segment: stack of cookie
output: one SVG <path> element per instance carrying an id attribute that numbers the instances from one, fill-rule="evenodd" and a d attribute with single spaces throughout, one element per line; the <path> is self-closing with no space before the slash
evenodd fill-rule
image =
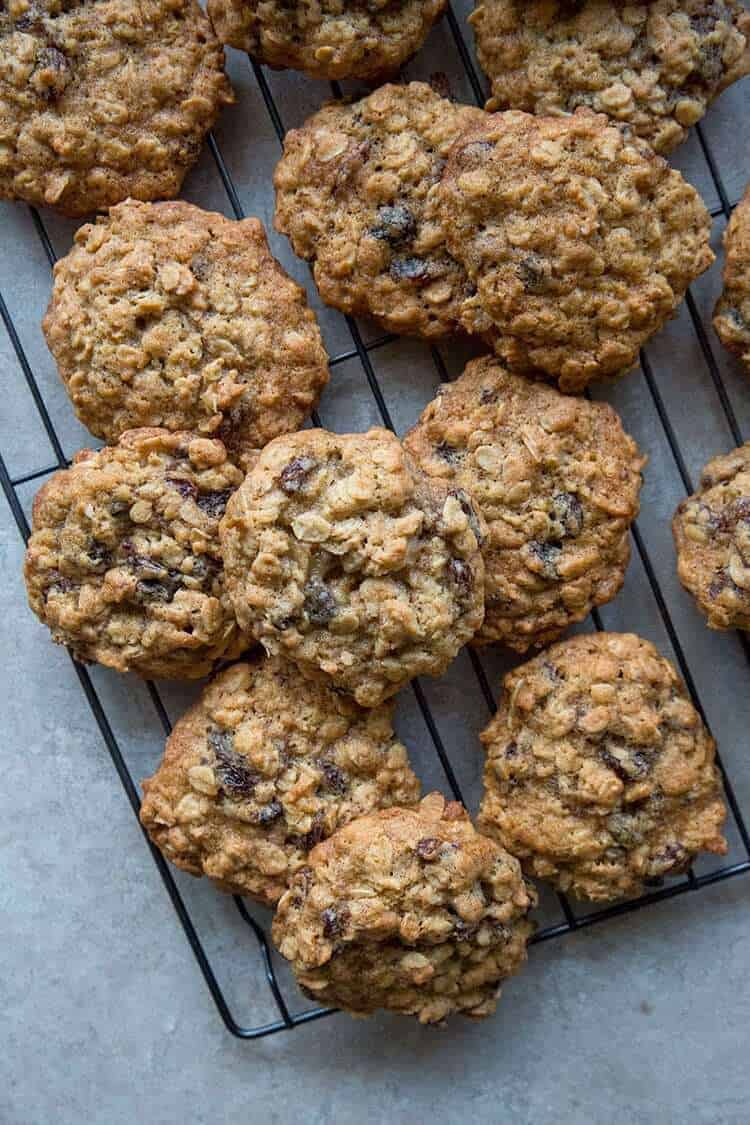
<path id="1" fill-rule="evenodd" d="M 470 333 L 488 351 L 438 394 L 402 441 L 384 428 L 351 435 L 304 428 L 328 379 L 328 359 L 304 293 L 272 258 L 262 226 L 155 199 L 174 194 L 228 91 L 218 43 L 199 8 L 152 5 L 137 34 L 117 39 L 116 0 L 63 6 L 17 3 L 0 21 L 19 66 L 0 74 L 0 117 L 15 155 L 0 162 L 0 194 L 55 205 L 70 215 L 109 205 L 109 212 L 78 231 L 72 251 L 58 263 L 44 331 L 77 416 L 107 447 L 81 453 L 38 492 L 25 570 L 31 608 L 76 658 L 145 677 L 213 678 L 170 736 L 160 768 L 145 784 L 141 819 L 154 842 L 176 866 L 275 908 L 274 937 L 308 995 L 362 1015 L 381 1007 L 438 1023 L 453 1011 L 480 1018 L 492 1012 L 500 984 L 524 963 L 536 896 L 527 875 L 597 902 L 630 895 L 688 867 L 699 851 L 726 852 L 715 745 L 673 667 L 647 642 L 626 633 L 559 637 L 622 588 L 646 459 L 611 407 L 571 393 L 626 372 L 711 261 L 709 217 L 699 196 L 663 158 L 724 87 L 748 69 L 747 15 L 738 3 L 660 0 L 649 6 L 589 0 L 575 6 L 485 0 L 473 16 L 497 114 L 452 102 L 425 84 L 384 85 L 355 103 L 329 103 L 287 138 L 275 175 L 277 228 L 308 263 L 326 304 L 431 342 Z M 478 833 L 460 804 L 425 796 L 391 724 L 395 694 L 418 675 L 440 676 L 467 643 L 543 651 L 507 676 L 498 712 L 482 736 L 488 754 Z M 316 77 L 384 78 L 421 44 L 445 1 L 301 5 L 210 2 L 219 38 L 274 66 L 292 66 Z M 709 464 L 699 493 L 681 505 L 674 522 L 681 576 L 715 627 L 750 627 L 750 445 Z M 726 286 L 715 323 L 727 346 L 748 353 L 750 262 L 744 205 L 728 228 Z M 95 100 L 110 106 L 82 149 L 80 114 Z M 151 76 L 156 101 L 134 100 L 124 72 Z M 161 86 L 153 72 L 168 52 L 171 69 Z M 84 25 L 91 32 L 82 55 L 71 48 Z M 155 28 L 165 47 L 149 51 Z"/>

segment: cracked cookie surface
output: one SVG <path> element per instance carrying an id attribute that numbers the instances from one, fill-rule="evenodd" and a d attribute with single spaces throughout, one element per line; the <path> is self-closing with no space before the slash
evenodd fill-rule
<path id="1" fill-rule="evenodd" d="M 445 9 L 447 0 L 301 0 L 292 4 L 282 0 L 208 0 L 208 10 L 215 30 L 221 40 L 272 67 L 298 69 L 315 78 L 339 79 L 348 78 L 377 79 L 396 72 L 422 45 L 434 23 Z"/>
<path id="2" fill-rule="evenodd" d="M 362 706 L 375 706 L 418 674 L 439 675 L 482 623 L 484 572 L 478 544 L 483 528 L 467 496 L 422 474 L 391 432 L 377 428 L 362 434 L 341 435 L 313 429 L 273 440 L 265 449 L 228 506 L 220 528 L 227 583 L 241 627 L 258 639 L 270 654 L 287 657 L 313 678 L 320 678 L 349 692 Z"/>
<path id="3" fill-rule="evenodd" d="M 750 630 L 750 442 L 726 454 L 710 460 L 702 471 L 699 490 L 680 503 L 672 521 L 678 562 L 678 575 L 683 586 L 692 595 L 711 628 Z"/>
<path id="4" fill-rule="evenodd" d="M 558 380 L 561 390 L 580 391 L 593 379 L 620 375 L 637 363 L 639 347 L 671 317 L 690 283 L 715 260 L 709 245 L 710 217 L 697 192 L 643 141 L 626 133 L 603 116 L 581 108 L 569 117 L 537 117 L 514 111 L 487 116 L 482 124 L 462 136 L 453 148 L 437 196 L 448 248 L 465 266 L 478 294 L 464 303 L 462 317 L 466 328 L 480 334 L 493 325 L 498 332 L 494 347 L 512 368 L 528 372 L 539 370 Z"/>
<path id="5" fill-rule="evenodd" d="M 347 313 L 371 316 L 388 331 L 434 338 L 462 331 L 459 321 L 462 304 L 474 291 L 463 267 L 448 251 L 435 206 L 437 185 L 450 148 L 459 135 L 486 117 L 478 108 L 454 104 L 422 82 L 404 86 L 387 85 L 354 104 L 329 104 L 284 139 L 284 153 L 273 177 L 276 189 L 275 227 L 289 237 L 296 254 L 311 262 L 316 283 L 324 302 Z"/>
<path id="6" fill-rule="evenodd" d="M 470 20 L 475 29 L 478 59 L 492 82 L 492 96 L 486 106 L 489 110 L 518 109 L 541 115 L 560 115 L 584 106 L 615 118 L 651 144 L 657 152 L 667 153 L 686 138 L 688 128 L 700 120 L 713 100 L 732 83 L 750 72 L 750 14 L 737 0 L 659 0 L 646 4 L 633 4 L 618 0 L 587 0 L 573 5 L 565 0 L 480 0 Z"/>
<path id="7" fill-rule="evenodd" d="M 228 499 L 243 478 L 240 470 L 228 461 L 222 442 L 156 429 L 128 431 L 116 446 L 78 452 L 70 469 L 55 473 L 36 495 L 33 510 L 33 528 L 26 555 L 25 574 L 30 606 L 51 631 L 53 640 L 69 646 L 78 660 L 99 662 L 122 672 L 132 671 L 144 677 L 191 679 L 208 674 L 220 659 L 238 655 L 248 643 L 239 631 L 225 587 L 219 546 L 218 523 Z"/>
<path id="8" fill-rule="evenodd" d="M 724 855 L 728 849 L 720 831 L 726 815 L 715 757 L 715 746 L 673 666 L 649 642 L 630 634 L 597 633 L 577 636 L 553 646 L 506 676 L 498 712 L 481 736 L 487 755 L 484 777 L 485 790 L 478 820 L 481 829 L 517 856 L 528 874 L 548 880 L 559 890 L 597 901 L 634 896 L 668 876 L 684 872 L 699 851 Z"/>
<path id="9" fill-rule="evenodd" d="M 723 236 L 725 257 L 723 275 L 723 289 L 714 312 L 713 325 L 724 346 L 741 359 L 748 371 L 750 371 L 750 186 L 733 212 Z"/>
<path id="10" fill-rule="evenodd" d="M 526 916 L 536 903 L 535 891 L 523 881 L 518 861 L 492 841 L 476 832 L 463 806 L 432 792 L 414 809 L 389 809 L 354 821 L 311 851 L 307 867 L 298 873 L 282 898 L 273 923 L 273 940 L 291 964 L 301 988 L 317 1002 L 336 1005 L 356 1015 L 368 1015 L 380 1008 L 415 1016 L 424 1024 L 439 1023 L 454 1012 L 478 1019 L 493 1013 L 502 982 L 522 967 L 533 925 Z"/>
<path id="11" fill-rule="evenodd" d="M 73 249 L 55 265 L 53 297 L 42 327 L 79 419 L 97 436 L 112 442 L 127 430 L 150 425 L 220 437 L 236 462 L 281 433 L 299 429 L 316 403 L 328 377 L 327 358 L 313 312 L 308 307 L 303 290 L 287 276 L 271 254 L 262 224 L 254 218 L 236 222 L 181 201 L 155 204 L 130 201 L 113 208 L 107 217 L 79 229 Z"/>
<path id="12" fill-rule="evenodd" d="M 331 687 L 301 678 L 295 666 L 279 660 L 258 658 L 223 670 L 205 689 L 198 703 L 176 724 L 156 774 L 145 782 L 141 821 L 154 842 L 171 862 L 192 874 L 208 876 L 224 890 L 274 905 L 294 874 L 303 867 L 310 849 L 354 818 L 391 805 L 411 805 L 419 799 L 419 783 L 410 766 L 406 750 L 391 728 L 392 705 L 365 710 Z"/>
<path id="13" fill-rule="evenodd" d="M 593 607 L 610 601 L 621 588 L 630 555 L 628 529 L 638 513 L 641 472 L 645 460 L 610 406 L 560 394 L 555 388 L 508 372 L 498 360 L 488 357 L 471 361 L 458 381 L 443 384 L 413 429 L 404 437 L 404 445 L 428 474 L 470 494 L 487 522 L 487 533 L 482 544 L 485 573 L 485 620 L 473 643 L 501 642 L 521 652 L 554 641 L 569 625 L 584 618 Z"/>
<path id="14" fill-rule="evenodd" d="M 151 199 L 175 196 L 189 167 L 197 160 L 206 134 L 217 118 L 221 106 L 233 100 L 223 69 L 223 50 L 196 0 L 8 0 L 0 10 L 0 197 L 20 199 L 39 205 L 47 204 L 68 215 L 79 216 L 129 198 Z"/>

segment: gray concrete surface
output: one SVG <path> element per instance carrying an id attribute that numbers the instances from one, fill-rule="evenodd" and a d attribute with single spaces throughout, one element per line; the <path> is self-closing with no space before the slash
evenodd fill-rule
<path id="1" fill-rule="evenodd" d="M 740 1123 L 748 1120 L 747 1018 L 750 1011 L 750 874 L 532 948 L 528 969 L 508 986 L 496 1017 L 480 1026 L 457 1022 L 439 1032 L 387 1017 L 354 1023 L 341 1015 L 254 1043 L 238 1042 L 226 1033 L 166 894 L 65 651 L 53 647 L 26 607 L 20 575 L 23 546 L 7 505 L 0 498 L 0 643 L 3 655 L 4 783 L 0 788 L 3 1044 L 0 1054 L 0 1125 L 108 1125 L 237 1122 L 378 1122 L 665 1123 Z M 623 594 L 601 613 L 606 627 L 639 630 L 672 657 L 682 651 L 717 738 L 740 805 L 750 816 L 750 698 L 747 663 L 736 637 L 709 633 L 676 582 L 668 521 L 685 485 L 658 413 L 662 402 L 692 480 L 708 457 L 733 445 L 731 430 L 687 308 L 647 348 L 653 388 L 640 371 L 604 392 L 650 455 L 636 547 Z M 35 377 L 66 457 L 89 440 L 69 408 L 38 326 L 49 295 L 49 264 L 27 209 L 0 203 L 0 291 L 18 333 L 18 350 L 0 322 L 0 359 L 4 378 L 0 422 L 0 449 L 13 478 L 47 468 L 56 458 L 25 382 L 19 348 Z M 249 1026 L 276 1018 L 255 941 L 230 901 L 199 881 L 179 877 L 177 882 L 236 1019 Z M 279 148 L 248 61 L 231 52 L 229 63 L 239 101 L 224 117 L 216 135 L 243 208 L 269 221 L 272 211 L 270 176 Z M 464 654 L 443 679 L 423 686 L 469 806 L 476 808 L 481 760 L 476 735 L 488 718 L 486 705 Z M 91 678 L 136 780 L 153 770 L 164 742 L 159 720 L 144 685 L 95 668 Z M 428 349 L 415 342 L 401 341 L 372 353 L 374 369 L 398 431 L 408 426 L 433 392 L 438 377 Z M 735 202 L 750 176 L 750 82 L 727 93 L 704 124 L 728 197 Z M 322 421 L 333 429 L 362 429 L 380 418 L 357 360 L 339 365 L 321 406 Z M 446 785 L 423 718 L 408 690 L 399 702 L 397 721 L 427 787 Z M 411 78 L 446 71 L 457 96 L 469 101 L 472 93 L 445 24 L 409 69 Z M 299 123 L 328 91 L 290 74 L 268 76 L 286 127 Z M 321 304 L 282 237 L 271 235 L 275 252 L 309 290 L 333 356 L 353 346 L 344 321 Z M 750 435 L 750 384 L 707 329 L 714 359 L 741 429 Z M 185 197 L 230 214 L 229 198 L 208 152 L 185 184 Z M 696 137 L 674 159 L 714 209 L 720 197 Z M 694 287 L 695 307 L 706 326 L 721 280 L 718 265 Z M 65 253 L 76 225 L 47 214 L 42 217 L 56 252 Z M 164 685 L 162 698 L 174 719 L 196 690 Z M 481 655 L 493 688 L 506 663 L 496 652 Z M 730 863 L 746 859 L 735 823 L 729 821 Z M 647 573 L 647 563 L 674 622 L 670 634 Z M 465 348 L 442 349 L 450 373 L 461 369 Z M 294 1012 L 306 1005 L 282 970 L 285 993 Z M 542 925 L 559 921 L 559 906 L 547 896 L 541 914 Z M 27 512 L 38 480 L 18 487 Z M 361 325 L 365 340 L 380 334 L 372 325 Z M 471 0 L 453 6 L 463 20 Z M 703 874 L 725 862 L 699 862 Z M 716 218 L 716 247 L 725 221 Z"/>

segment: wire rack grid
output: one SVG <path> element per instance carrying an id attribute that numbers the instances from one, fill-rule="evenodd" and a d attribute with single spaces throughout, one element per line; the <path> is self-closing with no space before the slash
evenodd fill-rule
<path id="1" fill-rule="evenodd" d="M 235 1014 L 200 935 L 199 928 L 169 865 L 143 834 L 218 1011 L 228 1031 L 242 1039 L 256 1039 L 319 1019 L 333 1010 L 318 1007 L 292 1012 L 262 923 L 240 897 L 233 899 L 240 918 L 252 936 L 277 1017 L 264 1023 L 250 1025 Z M 532 941 L 541 942 L 750 871 L 750 836 L 732 783 L 721 760 L 720 764 L 737 844 L 731 861 L 701 873 L 691 870 L 687 875 L 636 899 L 601 909 L 580 912 L 562 895 L 555 896 L 558 918 L 540 926 Z M 45 396 L 6 300 L 0 291 L 0 319 L 56 461 L 13 476 L 0 454 L 0 482 L 21 536 L 27 540 L 30 530 L 20 489 L 69 464 Z M 356 361 L 367 385 L 381 423 L 391 429 L 396 429 L 374 358 L 396 344 L 396 337 L 386 334 L 367 339 L 364 327 L 349 317 L 343 319 L 349 344 L 338 350 L 329 361 L 332 371 Z M 650 589 L 653 611 L 700 714 L 707 717 L 678 628 L 668 610 L 666 593 L 638 524 L 632 530 L 635 554 Z M 72 660 L 73 668 L 134 813 L 138 815 L 140 800 L 138 787 L 90 671 Z M 736 445 L 743 441 L 742 428 L 694 294 L 689 292 L 685 301 L 689 325 L 696 338 L 729 434 Z M 644 353 L 641 358 L 642 376 L 661 432 L 659 437 L 686 493 L 694 490 L 688 463 L 654 371 L 654 361 Z M 449 790 L 458 800 L 465 800 L 457 769 L 446 749 L 445 740 L 424 686 L 417 680 L 411 686 L 416 708 Z M 449 5 L 443 33 L 464 74 L 468 90 L 480 106 L 486 98 L 475 63 L 455 11 Z M 728 219 L 733 208 L 717 160 L 703 128 L 696 127 L 697 138 L 718 202 L 711 215 Z M 246 60 L 280 145 L 286 126 L 272 87 L 274 78 L 251 60 Z M 209 150 L 234 217 L 244 217 L 241 195 L 216 135 L 209 135 Z M 481 725 L 496 706 L 485 657 L 467 649 L 467 658 L 485 714 Z M 150 682 L 146 687 L 156 716 L 155 742 L 160 742 L 172 731 L 168 711 L 158 687 Z M 57 256 L 45 221 L 36 209 L 29 208 L 31 222 L 51 268 Z M 438 380 L 449 379 L 449 364 L 441 347 L 424 347 Z M 750 662 L 750 648 L 743 634 L 738 639 L 742 661 Z M 598 610 L 591 616 L 596 629 L 603 628 L 602 614 Z M 343 95 L 339 83 L 330 83 L 334 98 Z"/>

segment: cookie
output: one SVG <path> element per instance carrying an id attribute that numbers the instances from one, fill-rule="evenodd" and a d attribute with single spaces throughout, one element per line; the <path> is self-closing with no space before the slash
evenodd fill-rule
<path id="1" fill-rule="evenodd" d="M 222 106 L 234 100 L 223 70 L 223 50 L 196 0 L 8 0 L 0 10 L 0 196 L 52 207 L 73 218 L 129 198 L 150 199 L 176 196 L 186 173 L 198 158 L 206 133 L 214 123 Z"/>
<path id="2" fill-rule="evenodd" d="M 750 371 L 750 185 L 732 214 L 723 237 L 725 256 L 723 276 L 723 290 L 715 309 L 713 323 L 715 329 L 724 346 L 742 360 Z"/>
<path id="3" fill-rule="evenodd" d="M 677 554 L 679 578 L 685 589 L 692 595 L 711 628 L 750 630 L 750 442 L 727 454 L 711 459 L 702 471 L 699 490 L 678 505 L 672 524 Z"/>
<path id="4" fill-rule="evenodd" d="M 439 675 L 482 623 L 484 574 L 478 543 L 483 529 L 466 494 L 423 475 L 390 431 L 375 429 L 363 434 L 340 435 L 313 429 L 273 440 L 265 449 L 228 506 L 219 528 L 228 588 L 241 627 L 260 641 L 269 653 L 287 657 L 307 675 L 348 691 L 361 706 L 374 707 L 418 674 Z"/>
<path id="5" fill-rule="evenodd" d="M 222 443 L 186 433 L 171 433 L 155 428 L 127 432 L 116 446 L 78 452 L 70 469 L 55 473 L 34 497 L 33 530 L 25 557 L 25 577 L 31 609 L 50 628 L 54 642 L 67 645 L 79 661 L 96 661 L 122 672 L 131 671 L 145 677 L 192 679 L 208 674 L 220 659 L 237 656 L 248 643 L 239 631 L 225 587 L 218 538 L 218 523 L 229 497 L 242 479 L 242 472 L 229 462 Z"/>
<path id="6" fill-rule="evenodd" d="M 112 209 L 108 216 L 81 228 L 68 255 L 56 263 L 53 296 L 42 327 L 79 418 L 97 436 L 113 443 L 128 429 L 155 426 L 221 438 L 234 461 L 280 434 L 299 429 L 315 405 L 328 378 L 327 360 L 317 323 L 301 288 L 286 275 L 270 252 L 262 224 L 254 218 L 236 222 L 181 201 L 153 204 L 129 201 Z"/>
<path id="7" fill-rule="evenodd" d="M 461 306 L 474 292 L 463 267 L 446 249 L 444 232 L 435 213 L 436 188 L 450 148 L 458 136 L 487 116 L 478 108 L 454 104 L 422 82 L 404 86 L 386 85 L 355 104 L 329 103 L 301 127 L 286 134 L 283 156 L 275 171 L 276 203 L 275 227 L 289 237 L 296 254 L 311 263 L 315 280 L 324 302 L 348 314 L 373 317 L 386 331 L 435 339 L 460 332 Z"/>
<path id="8" fill-rule="evenodd" d="M 304 866 L 310 848 L 353 819 L 387 806 L 415 804 L 419 797 L 419 782 L 410 767 L 406 750 L 393 733 L 391 704 L 366 711 L 330 687 L 301 678 L 293 665 L 275 659 L 258 659 L 226 668 L 205 689 L 201 698 L 175 726 L 156 774 L 143 783 L 142 823 L 154 843 L 176 866 L 196 876 L 206 875 L 225 891 L 248 896 L 274 906 L 290 879 Z"/>
<path id="9" fill-rule="evenodd" d="M 697 192 L 649 146 L 600 115 L 581 108 L 571 117 L 536 117 L 515 111 L 487 116 L 482 124 L 461 137 L 452 150 L 440 187 L 439 208 L 449 250 L 463 262 L 478 292 L 463 305 L 464 326 L 481 333 L 491 324 L 499 331 L 495 349 L 513 368 L 531 373 L 537 369 L 558 380 L 561 390 L 580 391 L 593 379 L 620 375 L 637 362 L 639 348 L 672 316 L 688 285 L 715 260 L 709 245 L 710 217 Z"/>
<path id="10" fill-rule="evenodd" d="M 541 115 L 562 115 L 583 105 L 625 124 L 660 153 L 668 153 L 687 137 L 688 128 L 700 120 L 713 100 L 729 85 L 750 72 L 750 14 L 738 0 L 658 0 L 645 4 L 632 4 L 622 0 L 586 0 L 573 4 L 563 0 L 480 0 L 469 20 L 474 25 L 479 62 L 491 80 L 492 94 L 486 109 L 518 109 Z"/>
<path id="11" fill-rule="evenodd" d="M 520 652 L 555 640 L 570 625 L 585 618 L 593 607 L 610 601 L 621 588 L 630 555 L 628 529 L 638 513 L 641 470 L 646 461 L 610 406 L 564 395 L 551 386 L 511 373 L 496 359 L 487 357 L 470 362 L 460 379 L 443 385 L 404 440 L 405 447 L 430 476 L 470 494 L 485 518 L 488 530 L 481 547 L 485 569 L 485 619 L 473 643 L 501 642 Z"/>
<path id="12" fill-rule="evenodd" d="M 381 1008 L 418 1017 L 422 1024 L 438 1024 L 453 1012 L 480 1019 L 493 1013 L 502 982 L 521 968 L 533 927 L 527 916 L 537 900 L 534 892 L 523 880 L 517 860 L 489 839 L 477 833 L 462 805 L 433 792 L 415 809 L 392 808 L 355 820 L 312 850 L 308 867 L 299 872 L 282 898 L 273 923 L 273 940 L 291 964 L 301 988 L 317 1002 L 334 1005 L 362 1017 Z"/>
<path id="13" fill-rule="evenodd" d="M 599 633 L 577 636 L 555 645 L 505 677 L 499 711 L 481 736 L 487 755 L 479 827 L 518 857 L 527 873 L 550 881 L 558 890 L 596 901 L 634 896 L 668 876 L 683 872 L 701 850 L 724 855 L 728 849 L 720 831 L 726 815 L 715 757 L 715 744 L 692 704 L 674 667 L 649 642 L 630 634 Z"/>
<path id="14" fill-rule="evenodd" d="M 395 73 L 422 45 L 435 22 L 443 13 L 448 0 L 303 0 L 291 4 L 284 0 L 208 0 L 209 15 L 218 36 L 225 43 L 248 53 L 258 61 L 277 69 L 288 68 L 299 70 L 315 78 L 334 79 L 357 78 L 374 80 Z"/>

